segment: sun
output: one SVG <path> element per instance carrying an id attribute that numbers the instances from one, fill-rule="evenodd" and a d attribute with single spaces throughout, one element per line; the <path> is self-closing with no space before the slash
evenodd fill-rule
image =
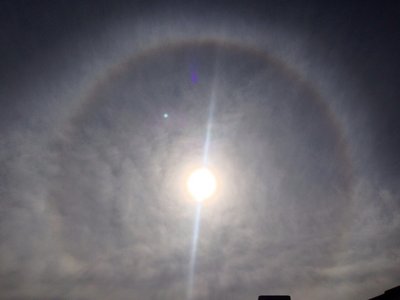
<path id="1" fill-rule="evenodd" d="M 208 168 L 203 167 L 195 170 L 191 173 L 187 180 L 187 188 L 192 197 L 197 201 L 201 202 L 211 197 L 215 194 L 217 187 L 217 183 L 216 179 L 214 175 Z"/>

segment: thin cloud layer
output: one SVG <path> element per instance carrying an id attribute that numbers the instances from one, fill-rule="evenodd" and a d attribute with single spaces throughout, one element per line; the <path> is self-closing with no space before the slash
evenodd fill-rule
<path id="1" fill-rule="evenodd" d="M 25 68 L 40 74 L 39 79 L 30 74 L 14 85 L 25 90 L 11 89 L 7 93 L 16 119 L 3 121 L 0 154 L 1 193 L 0 296 L 9 299 L 186 299 L 196 206 L 185 190 L 185 179 L 192 168 L 202 163 L 207 125 L 210 129 L 209 163 L 215 169 L 219 184 L 217 196 L 203 205 L 194 274 L 193 299 L 254 299 L 261 294 L 291 294 L 293 299 L 367 299 L 395 285 L 400 275 L 397 234 L 400 229 L 398 192 L 395 175 L 384 181 L 385 167 L 369 161 L 372 150 L 366 147 L 373 138 L 372 125 L 365 125 L 370 111 L 349 97 L 363 91 L 361 85 L 345 83 L 341 92 L 332 88 L 342 85 L 338 79 L 347 68 L 328 63 L 322 41 L 303 32 L 293 40 L 288 39 L 301 31 L 287 15 L 280 23 L 272 20 L 243 25 L 244 16 L 235 20 L 239 13 L 210 14 L 208 22 L 200 22 L 197 14 L 191 19 L 167 9 L 166 13 L 132 13 L 136 18 L 128 19 L 129 11 L 102 21 L 80 33 L 71 30 L 58 45 Z M 51 63 L 41 72 L 37 67 L 41 60 Z M 69 41 L 81 41 L 78 48 L 66 47 Z M 304 56 L 309 49 L 315 49 L 315 57 Z M 377 165 L 375 176 L 367 166 Z M 94 44 L 96 50 L 92 56 L 87 53 Z"/>

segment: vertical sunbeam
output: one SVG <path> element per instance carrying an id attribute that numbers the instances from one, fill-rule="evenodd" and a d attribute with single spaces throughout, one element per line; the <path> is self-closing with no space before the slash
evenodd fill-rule
<path id="1" fill-rule="evenodd" d="M 200 228 L 200 219 L 201 215 L 202 203 L 198 201 L 196 208 L 196 212 L 193 231 L 192 245 L 190 258 L 189 269 L 188 285 L 187 298 L 188 300 L 192 299 L 193 292 L 194 278 L 194 272 L 196 260 L 197 248 L 199 234 Z"/>
<path id="2" fill-rule="evenodd" d="M 201 217 L 202 201 L 198 201 L 196 208 L 196 212 L 193 230 L 193 234 L 189 267 L 189 273 L 188 284 L 187 299 L 191 300 L 193 296 L 193 291 L 196 260 L 197 252 L 197 248 L 199 236 L 200 228 Z M 203 165 L 208 165 L 208 158 L 211 136 L 212 123 L 215 104 L 215 95 L 213 90 L 211 95 L 211 99 L 210 103 L 207 123 L 205 140 L 203 152 Z"/>
<path id="3" fill-rule="evenodd" d="M 211 99 L 209 108 L 208 121 L 207 120 L 206 134 L 204 146 L 203 155 L 203 164 L 206 165 L 208 164 L 208 157 L 210 144 L 211 134 L 212 125 L 214 109 L 215 105 L 215 93 L 213 89 L 211 96 Z"/>
<path id="4" fill-rule="evenodd" d="M 196 208 L 195 221 L 194 220 L 192 242 L 190 255 L 189 270 L 188 278 L 187 295 L 187 300 L 192 300 L 193 296 L 193 292 L 194 286 L 197 249 L 200 231 L 201 219 L 202 201 L 198 201 Z M 215 77 L 211 91 L 210 100 L 208 111 L 208 117 L 206 125 L 206 131 L 204 144 L 203 151 L 203 165 L 205 166 L 208 164 L 209 152 L 211 138 L 211 134 L 215 104 Z M 193 72 L 192 73 L 192 82 L 194 83 L 198 81 L 197 72 L 194 81 Z"/>

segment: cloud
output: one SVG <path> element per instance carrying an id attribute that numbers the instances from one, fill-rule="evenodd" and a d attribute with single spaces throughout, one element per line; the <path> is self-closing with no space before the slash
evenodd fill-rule
<path id="1" fill-rule="evenodd" d="M 304 74 L 285 64 L 285 58 L 292 62 L 298 60 L 300 50 L 288 42 L 290 34 L 261 35 L 260 51 L 253 48 L 260 30 L 236 33 L 227 27 L 217 42 L 214 24 L 190 23 L 190 28 L 174 33 L 181 21 L 172 22 L 164 32 L 158 24 L 147 27 L 140 23 L 118 22 L 112 27 L 122 35 L 111 35 L 112 29 L 99 38 L 105 50 L 98 50 L 92 59 L 82 54 L 75 64 L 85 63 L 88 69 L 73 79 L 74 67 L 60 74 L 61 84 L 43 70 L 42 76 L 50 80 L 26 84 L 26 92 L 20 101 L 27 103 L 19 119 L 9 123 L 0 148 L 1 194 L 0 295 L 12 299 L 177 299 L 186 297 L 195 206 L 188 198 L 184 188 L 184 179 L 190 169 L 201 163 L 208 119 L 212 121 L 209 161 L 216 170 L 220 185 L 217 198 L 203 205 L 195 269 L 194 295 L 196 299 L 254 299 L 260 294 L 291 294 L 294 299 L 365 299 L 397 284 L 400 245 L 396 238 L 400 223 L 397 217 L 399 193 L 395 185 L 377 180 L 372 175 L 353 166 L 352 154 L 363 154 L 351 137 L 353 131 L 339 126 L 352 126 L 334 113 L 335 104 L 322 97 L 318 87 L 330 85 L 308 83 L 305 79 L 316 73 L 324 80 L 325 65 L 316 65 L 317 58 L 304 57 L 296 64 Z M 126 58 L 147 45 L 153 50 L 133 58 Z M 53 61 L 62 61 L 69 54 L 63 49 Z M 78 83 L 80 77 L 92 83 L 85 90 Z M 133 27 L 137 29 L 130 40 L 123 34 Z M 240 38 L 253 42 L 252 46 L 244 46 L 236 41 Z M 197 82 L 190 80 L 194 65 L 197 69 Z M 215 109 L 210 117 L 210 101 L 214 101 Z M 270 45 L 268 55 L 264 55 L 265 44 Z M 99 76 L 98 69 L 107 70 L 106 75 Z M 87 40 L 77 52 L 86 50 Z M 191 37 L 191 42 L 183 43 L 184 37 Z M 119 60 L 117 67 L 106 67 Z M 196 27 L 205 29 L 196 35 Z M 282 62 L 273 57 L 277 52 Z"/>

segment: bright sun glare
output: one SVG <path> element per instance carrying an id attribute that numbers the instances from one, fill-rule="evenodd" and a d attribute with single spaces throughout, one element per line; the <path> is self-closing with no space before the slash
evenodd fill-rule
<path id="1" fill-rule="evenodd" d="M 203 167 L 196 170 L 192 172 L 188 178 L 187 183 L 187 188 L 189 192 L 194 199 L 198 201 L 203 201 L 211 197 L 215 193 L 217 186 L 216 178 L 212 172 L 208 169 Z"/>

